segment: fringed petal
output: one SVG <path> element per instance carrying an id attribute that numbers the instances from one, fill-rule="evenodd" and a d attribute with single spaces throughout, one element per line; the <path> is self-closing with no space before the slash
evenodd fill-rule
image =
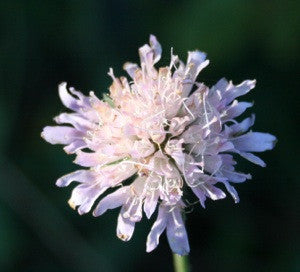
<path id="1" fill-rule="evenodd" d="M 90 170 L 78 170 L 76 171 L 63 176 L 56 181 L 56 185 L 59 187 L 64 187 L 68 186 L 71 182 L 76 181 L 80 183 L 89 183 L 89 184 L 94 182 L 96 178 L 96 176 L 94 172 Z"/>
<path id="2" fill-rule="evenodd" d="M 229 184 L 230 183 L 225 181 L 223 182 L 227 190 L 231 195 L 234 200 L 235 203 L 238 203 L 239 201 L 239 197 L 237 192 L 235 188 Z"/>
<path id="3" fill-rule="evenodd" d="M 78 130 L 86 133 L 87 131 L 87 130 L 91 129 L 95 126 L 93 123 L 86 119 L 82 117 L 82 115 L 75 113 L 67 114 L 69 113 L 63 113 L 54 118 L 54 120 L 59 124 L 70 124 L 75 127 L 74 128 Z"/>
<path id="4" fill-rule="evenodd" d="M 240 151 L 261 152 L 272 149 L 274 148 L 276 141 L 276 137 L 272 135 L 267 133 L 254 132 L 250 132 L 246 134 L 231 140 L 234 145 L 235 148 Z"/>
<path id="5" fill-rule="evenodd" d="M 72 154 L 78 151 L 79 150 L 80 150 L 87 147 L 88 146 L 86 142 L 83 140 L 76 140 L 74 141 L 70 144 L 63 148 L 66 153 L 68 154 Z"/>
<path id="6" fill-rule="evenodd" d="M 258 165 L 265 168 L 266 164 L 263 160 L 251 153 L 244 152 L 240 152 L 239 155 L 253 163 Z"/>
<path id="7" fill-rule="evenodd" d="M 129 241 L 131 238 L 133 234 L 135 226 L 135 222 L 133 222 L 128 219 L 123 217 L 122 215 L 122 211 L 121 211 L 118 217 L 117 232 L 117 237 L 120 239 L 124 241 Z"/>
<path id="8" fill-rule="evenodd" d="M 89 212 L 92 206 L 96 200 L 107 188 L 108 187 L 104 187 L 99 184 L 83 184 L 79 185 L 73 189 L 71 197 L 68 202 L 71 207 L 71 208 L 76 209 L 77 205 L 78 207 L 79 205 L 78 212 L 81 215 Z"/>
<path id="9" fill-rule="evenodd" d="M 236 100 L 234 100 L 232 104 L 222 113 L 222 121 L 225 122 L 229 120 L 239 116 L 248 108 L 253 106 L 253 103 L 245 102 L 239 102 Z"/>
<path id="10" fill-rule="evenodd" d="M 80 107 L 78 105 L 77 99 L 75 98 L 71 95 L 70 94 L 67 89 L 67 83 L 65 82 L 61 82 L 63 83 L 59 84 L 59 96 L 64 106 L 74 111 L 78 111 Z"/>
<path id="11" fill-rule="evenodd" d="M 99 166 L 116 162 L 120 161 L 123 158 L 119 156 L 109 156 L 104 154 L 100 152 L 90 152 L 92 153 L 84 152 L 79 150 L 79 151 L 76 152 L 76 156 L 77 155 L 74 161 L 74 163 L 75 163 L 84 167 L 94 167 L 99 165 Z"/>
<path id="12" fill-rule="evenodd" d="M 181 208 L 177 207 L 168 214 L 167 233 L 167 235 L 168 241 L 173 252 L 177 254 L 182 256 L 184 255 L 188 255 L 190 251 L 189 243 L 187 234 L 181 213 Z"/>
<path id="13" fill-rule="evenodd" d="M 229 127 L 231 136 L 232 135 L 236 135 L 237 134 L 239 135 L 244 133 L 248 131 L 251 126 L 253 126 L 253 125 L 255 121 L 255 115 L 253 114 L 249 117 L 245 119 L 240 123 L 235 123 L 237 124 L 232 125 Z"/>
<path id="14" fill-rule="evenodd" d="M 147 252 L 151 252 L 153 250 L 158 246 L 159 242 L 159 238 L 165 229 L 167 225 L 167 214 L 166 207 L 162 205 L 160 205 L 157 218 L 150 231 L 147 238 L 146 250 Z"/>
<path id="15" fill-rule="evenodd" d="M 43 130 L 41 134 L 42 138 L 43 138 L 48 142 L 52 144 L 61 144 L 66 145 L 71 143 L 76 139 L 82 138 L 83 134 L 75 129 L 71 127 L 63 126 L 48 126 L 43 129 Z"/>
<path id="16" fill-rule="evenodd" d="M 252 89 L 255 87 L 256 81 L 257 80 L 245 80 L 240 84 L 235 86 L 230 81 L 226 88 L 222 98 L 225 102 L 227 105 L 232 102 L 235 98 L 246 94 Z"/>
<path id="17" fill-rule="evenodd" d="M 188 96 L 197 77 L 201 70 L 205 68 L 209 63 L 209 60 L 206 60 L 206 55 L 204 52 L 196 51 L 190 51 L 192 52 L 188 52 L 188 56 L 187 63 L 183 80 L 183 97 L 184 97 Z"/>
<path id="18" fill-rule="evenodd" d="M 135 72 L 139 69 L 139 66 L 138 65 L 134 63 L 126 62 L 123 66 L 123 68 L 128 74 L 133 80 L 135 76 Z"/>
<path id="19" fill-rule="evenodd" d="M 159 194 L 155 192 L 153 192 L 151 196 L 146 197 L 144 203 L 144 211 L 148 219 L 150 219 L 150 218 L 154 212 L 156 208 L 159 196 Z"/>
<path id="20" fill-rule="evenodd" d="M 93 213 L 94 216 L 100 216 L 104 213 L 109 209 L 114 209 L 124 204 L 129 196 L 128 192 L 128 188 L 127 186 L 119 189 L 103 198 L 98 204 L 94 210 Z"/>
<path id="21" fill-rule="evenodd" d="M 157 40 L 157 39 L 154 35 L 150 35 L 150 38 L 149 39 L 150 45 L 154 53 L 154 64 L 158 62 L 160 60 L 162 52 L 162 48 L 160 44 Z"/>

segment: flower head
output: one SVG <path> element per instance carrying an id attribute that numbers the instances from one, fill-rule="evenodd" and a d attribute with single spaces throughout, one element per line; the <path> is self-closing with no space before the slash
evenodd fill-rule
<path id="1" fill-rule="evenodd" d="M 207 198 L 217 200 L 225 198 L 227 194 L 218 186 L 223 184 L 236 203 L 240 200 L 232 183 L 240 183 L 251 178 L 251 174 L 246 174 L 235 171 L 235 163 L 234 156 L 238 155 L 260 166 L 265 166 L 264 162 L 251 152 L 260 152 L 274 148 L 275 138 L 271 134 L 249 131 L 254 122 L 254 115 L 239 123 L 234 118 L 242 114 L 252 103 L 238 102 L 236 98 L 247 93 L 255 87 L 255 80 L 246 80 L 237 86 L 223 78 L 210 88 L 195 80 L 199 72 L 209 64 L 205 53 L 198 51 L 189 52 L 186 65 L 177 56 L 172 54 L 169 66 L 158 68 L 154 67 L 161 57 L 162 49 L 156 38 L 151 34 L 150 43 L 139 48 L 140 64 L 126 63 L 124 67 L 130 77 L 129 81 L 126 77 L 115 78 L 112 68 L 108 73 L 113 81 L 108 94 L 101 100 L 92 92 L 86 96 L 63 83 L 59 84 L 59 95 L 63 103 L 73 113 L 62 113 L 54 119 L 58 126 L 46 126 L 42 133 L 42 137 L 52 144 L 65 144 L 64 150 L 69 154 L 76 154 L 75 163 L 86 168 L 66 175 L 57 180 L 56 185 L 62 187 L 67 186 L 74 181 L 80 183 L 75 188 L 68 203 L 81 214 L 88 213 L 101 195 L 111 187 L 116 190 L 101 199 L 93 210 L 93 216 L 100 216 L 109 209 L 121 207 L 117 227 L 117 236 L 127 242 L 132 236 L 136 222 L 141 220 L 144 212 L 149 219 L 158 207 L 158 216 L 148 236 L 147 243 L 147 252 L 152 251 L 158 245 L 160 236 L 165 229 L 171 249 L 177 254 L 184 255 L 189 253 L 189 245 L 182 214 L 186 206 L 186 189 L 190 189 L 196 196 L 203 207 Z M 132 182 L 128 186 L 123 183 L 130 178 Z"/>

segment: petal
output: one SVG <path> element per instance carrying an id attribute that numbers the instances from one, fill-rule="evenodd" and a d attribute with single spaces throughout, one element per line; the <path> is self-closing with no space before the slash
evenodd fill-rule
<path id="1" fill-rule="evenodd" d="M 93 167 L 98 165 L 99 164 L 99 160 L 98 158 L 99 156 L 100 155 L 94 152 L 91 153 L 83 152 L 79 150 L 76 154 L 77 155 L 74 161 L 74 163 L 75 163 L 81 166 L 86 167 Z"/>
<path id="2" fill-rule="evenodd" d="M 140 61 L 143 68 L 143 64 L 145 64 L 148 69 L 151 70 L 151 67 L 152 69 L 154 63 L 153 62 L 153 52 L 149 45 L 147 44 L 146 44 L 139 48 L 139 53 Z"/>
<path id="3" fill-rule="evenodd" d="M 74 139 L 79 138 L 83 136 L 84 135 L 72 127 L 62 126 L 48 126 L 43 129 L 43 130 L 41 134 L 41 137 L 45 139 L 48 142 L 52 144 L 68 144 L 73 143 Z"/>
<path id="4" fill-rule="evenodd" d="M 229 84 L 227 80 L 225 79 L 227 78 L 222 78 L 212 87 L 214 91 L 218 90 L 222 92 L 225 92 L 226 88 L 228 85 Z"/>
<path id="5" fill-rule="evenodd" d="M 150 252 L 156 248 L 159 243 L 159 238 L 162 233 L 165 229 L 167 224 L 166 207 L 162 205 L 160 205 L 157 218 L 152 227 L 150 232 L 149 233 L 147 238 L 146 249 L 147 252 Z"/>
<path id="6" fill-rule="evenodd" d="M 251 153 L 242 152 L 238 153 L 243 157 L 251 162 L 260 166 L 265 167 L 266 165 L 266 164 L 263 160 Z"/>
<path id="7" fill-rule="evenodd" d="M 237 138 L 231 140 L 237 150 L 241 151 L 260 152 L 272 149 L 275 145 L 276 141 L 276 137 L 272 135 L 267 133 L 254 132 L 250 132 Z"/>
<path id="8" fill-rule="evenodd" d="M 93 123 L 84 118 L 79 114 L 75 113 L 67 114 L 69 113 L 63 113 L 54 118 L 55 122 L 59 124 L 71 124 L 75 128 L 80 131 L 85 132 L 88 130 L 93 128 Z"/>
<path id="9" fill-rule="evenodd" d="M 145 64 L 148 71 L 148 72 L 153 71 L 153 65 L 159 61 L 161 56 L 161 52 L 162 52 L 161 46 L 154 35 L 150 35 L 149 41 L 150 45 L 146 44 L 139 48 L 139 54 L 142 65 L 143 63 Z"/>
<path id="10" fill-rule="evenodd" d="M 232 182 L 238 183 L 242 183 L 243 182 L 247 179 L 251 179 L 252 178 L 250 174 L 240 173 L 242 172 L 236 172 L 233 170 L 222 169 L 222 174 Z"/>
<path id="11" fill-rule="evenodd" d="M 135 222 L 130 221 L 130 220 L 123 217 L 122 215 L 122 211 L 121 211 L 118 217 L 117 232 L 117 234 L 118 238 L 124 241 L 126 241 L 130 240 L 133 234 L 135 226 Z"/>
<path id="12" fill-rule="evenodd" d="M 84 167 L 93 167 L 98 165 L 102 165 L 109 164 L 115 162 L 121 162 L 119 161 L 123 158 L 122 157 L 116 156 L 110 156 L 103 154 L 100 152 L 94 152 L 90 153 L 81 151 L 80 150 L 76 152 L 76 158 L 73 162 Z"/>
<path id="13" fill-rule="evenodd" d="M 159 196 L 159 194 L 154 192 L 153 193 L 152 195 L 145 198 L 144 205 L 144 211 L 148 219 L 149 219 L 154 212 L 156 208 Z"/>
<path id="14" fill-rule="evenodd" d="M 94 181 L 95 181 L 96 176 L 95 175 L 92 171 L 88 170 L 80 170 L 73 172 L 63 176 L 56 181 L 56 185 L 59 187 L 64 187 L 68 186 L 71 182 L 76 181 L 82 183 L 91 183 Z"/>
<path id="15" fill-rule="evenodd" d="M 94 210 L 93 213 L 94 216 L 100 216 L 104 213 L 109 209 L 114 209 L 124 204 L 129 196 L 128 193 L 128 186 L 124 187 L 123 187 L 108 195 L 101 200 Z"/>
<path id="16" fill-rule="evenodd" d="M 222 160 L 220 155 L 206 155 L 208 156 L 204 156 L 204 168 L 207 172 L 212 173 L 216 173 L 214 172 L 218 171 L 222 164 Z"/>
<path id="17" fill-rule="evenodd" d="M 128 219 L 133 222 L 139 222 L 142 218 L 142 209 L 143 201 L 140 199 L 135 198 L 131 198 L 123 205 L 122 212 L 121 212 L 123 217 Z"/>
<path id="18" fill-rule="evenodd" d="M 209 183 L 212 182 L 216 182 L 217 178 L 216 180 L 211 180 L 213 179 L 209 176 L 207 176 L 205 175 L 208 180 L 206 181 L 204 181 L 199 184 L 195 186 L 191 186 L 191 188 L 194 193 L 198 198 L 202 207 L 205 208 L 205 201 L 207 196 L 213 200 L 217 200 L 222 199 L 226 197 L 226 194 L 220 189 Z M 202 180 L 204 178 L 203 176 Z"/>
<path id="19" fill-rule="evenodd" d="M 253 106 L 253 103 L 245 102 L 239 102 L 236 100 L 234 100 L 232 104 L 222 113 L 222 121 L 224 122 L 228 120 L 236 117 L 240 115 L 248 108 Z"/>
<path id="20" fill-rule="evenodd" d="M 253 114 L 252 113 L 251 117 L 244 119 L 241 123 L 235 124 L 229 127 L 231 131 L 231 134 L 241 134 L 246 132 L 254 124 L 255 120 L 255 115 Z"/>
<path id="21" fill-rule="evenodd" d="M 256 80 L 246 80 L 241 83 L 242 84 L 236 85 L 236 86 L 231 83 L 233 82 L 229 82 L 228 86 L 227 86 L 225 91 L 223 94 L 223 99 L 225 100 L 226 104 L 228 104 L 234 100 L 237 97 L 244 95 L 254 88 L 256 83 Z"/>
<path id="22" fill-rule="evenodd" d="M 201 190 L 199 186 L 195 187 L 191 187 L 191 188 L 193 192 L 198 198 L 202 207 L 205 208 L 205 203 L 206 197 L 203 191 L 204 190 Z"/>
<path id="23" fill-rule="evenodd" d="M 154 64 L 158 62 L 160 60 L 162 52 L 162 48 L 160 44 L 157 40 L 155 36 L 154 35 L 150 35 L 150 40 L 149 38 L 150 44 L 150 45 L 154 53 Z"/>
<path id="24" fill-rule="evenodd" d="M 68 154 L 72 154 L 78 151 L 79 150 L 84 148 L 88 146 L 86 142 L 83 140 L 76 140 L 74 141 L 70 144 L 63 148 L 66 153 Z"/>
<path id="25" fill-rule="evenodd" d="M 200 185 L 203 189 L 206 194 L 213 200 L 217 200 L 222 199 L 226 197 L 226 194 L 220 189 L 210 184 L 206 183 L 202 185 Z"/>
<path id="26" fill-rule="evenodd" d="M 80 206 L 78 209 L 78 213 L 81 215 L 89 212 L 92 206 L 96 200 L 107 188 L 108 187 L 102 187 L 101 185 L 97 184 L 98 185 L 92 184 L 81 184 L 73 189 L 71 197 L 69 201 L 68 202 L 70 206 L 75 210 L 76 206 Z"/>
<path id="27" fill-rule="evenodd" d="M 63 83 L 59 84 L 59 95 L 61 100 L 65 107 L 66 107 L 74 111 L 80 110 L 78 109 L 80 108 L 78 105 L 77 99 L 76 99 L 71 95 L 69 93 L 67 89 L 67 83 L 65 82 L 61 82 Z"/>
<path id="28" fill-rule="evenodd" d="M 136 70 L 140 69 L 139 68 L 139 66 L 138 65 L 134 63 L 126 62 L 123 66 L 123 68 L 129 75 L 133 80 L 135 75 Z"/>
<path id="29" fill-rule="evenodd" d="M 234 187 L 229 184 L 230 183 L 225 181 L 223 182 L 227 190 L 231 195 L 233 198 L 236 204 L 237 203 L 239 202 L 239 197 L 237 192 Z"/>
<path id="30" fill-rule="evenodd" d="M 234 145 L 229 141 L 227 141 L 223 143 L 218 144 L 220 145 L 217 150 L 218 152 L 218 153 L 234 149 Z"/>
<path id="31" fill-rule="evenodd" d="M 191 51 L 193 52 L 188 52 L 188 56 L 187 63 L 185 71 L 184 79 L 183 96 L 184 97 L 185 97 L 189 94 L 196 79 L 201 70 L 206 67 L 209 63 L 209 60 L 205 60 L 207 55 L 203 52 L 197 51 Z"/>
<path id="32" fill-rule="evenodd" d="M 175 208 L 168 216 L 167 231 L 167 235 L 168 241 L 173 252 L 179 255 L 187 255 L 190 251 L 189 243 L 187 234 L 184 223 L 182 219 L 181 210 L 180 208 Z"/>

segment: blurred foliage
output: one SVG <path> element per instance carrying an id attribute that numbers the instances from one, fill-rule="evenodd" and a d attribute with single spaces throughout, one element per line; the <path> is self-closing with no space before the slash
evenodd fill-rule
<path id="1" fill-rule="evenodd" d="M 0 142 L 0 271 L 172 271 L 172 258 L 164 235 L 157 250 L 150 254 L 145 253 L 145 241 L 152 222 L 138 223 L 133 240 L 125 244 L 115 237 L 117 210 L 96 219 L 89 214 L 81 217 L 65 204 L 71 189 L 57 189 L 53 183 L 60 176 L 77 168 L 58 146 L 51 146 L 40 139 L 42 127 L 51 123 L 51 117 L 65 110 L 57 97 L 57 84 L 64 80 L 85 92 L 92 89 L 99 95 L 107 90 L 110 80 L 106 74 L 109 67 L 113 67 L 117 75 L 123 74 L 121 67 L 126 60 L 138 61 L 137 48 L 146 42 L 150 33 L 155 34 L 164 47 L 163 63 L 168 63 L 171 46 L 184 60 L 187 51 L 197 48 L 208 53 L 211 64 L 200 76 L 199 80 L 211 85 L 224 76 L 236 83 L 248 78 L 256 78 L 258 83 L 256 89 L 245 97 L 249 101 L 256 100 L 253 110 L 257 115 L 255 129 L 274 133 L 280 139 L 275 150 L 262 155 L 269 167 L 262 169 L 241 161 L 241 169 L 246 169 L 254 175 L 252 181 L 237 186 L 242 201 L 236 206 L 229 197 L 225 200 L 216 202 L 208 201 L 206 210 L 197 206 L 192 214 L 188 215 L 187 224 L 191 246 L 191 260 L 193 271 L 300 271 L 299 248 L 300 215 L 299 210 L 299 179 L 298 140 L 297 128 L 299 124 L 299 19 L 300 1 L 235 0 L 149 1 L 91 1 L 60 1 L 56 0 L 32 1 L 1 0 L 0 5 Z"/>

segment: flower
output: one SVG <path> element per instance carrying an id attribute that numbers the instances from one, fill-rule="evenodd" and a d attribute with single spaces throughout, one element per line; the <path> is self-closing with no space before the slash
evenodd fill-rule
<path id="1" fill-rule="evenodd" d="M 46 126 L 41 135 L 48 143 L 65 145 L 64 150 L 69 154 L 76 154 L 75 163 L 86 168 L 66 175 L 56 181 L 57 186 L 64 187 L 75 181 L 79 183 L 74 189 L 68 204 L 80 214 L 88 213 L 101 195 L 112 187 L 115 191 L 104 196 L 93 210 L 93 216 L 100 216 L 108 210 L 121 207 L 117 225 L 117 236 L 124 241 L 128 241 L 132 237 L 136 222 L 141 221 L 144 211 L 147 218 L 151 218 L 158 205 L 158 216 L 147 238 L 147 253 L 157 247 L 160 236 L 165 229 L 172 252 L 185 256 L 190 251 L 188 239 L 182 215 L 187 205 L 186 190 L 190 189 L 199 200 L 200 204 L 205 207 L 206 198 L 217 200 L 225 198 L 227 194 L 216 185 L 223 184 L 236 203 L 240 200 L 237 192 L 232 184 L 239 183 L 251 178 L 251 175 L 235 171 L 235 156 L 239 155 L 253 163 L 264 167 L 265 163 L 253 153 L 272 149 L 276 139 L 273 135 L 249 130 L 254 123 L 254 115 L 238 123 L 235 119 L 253 104 L 235 100 L 255 87 L 255 80 L 246 80 L 237 86 L 223 78 L 210 88 L 196 81 L 199 72 L 209 64 L 205 53 L 198 51 L 189 52 L 186 65 L 172 52 L 169 66 L 156 69 L 154 65 L 160 60 L 162 49 L 155 36 L 151 35 L 150 42 L 139 49 L 141 65 L 125 63 L 124 68 L 131 78 L 129 82 L 126 77 L 115 78 L 112 68 L 108 73 L 113 82 L 109 90 L 109 95 L 105 94 L 102 101 L 91 91 L 88 97 L 72 88 L 67 89 L 67 83 L 59 84 L 59 95 L 63 103 L 73 113 L 62 113 L 54 119 L 58 126 Z"/>

